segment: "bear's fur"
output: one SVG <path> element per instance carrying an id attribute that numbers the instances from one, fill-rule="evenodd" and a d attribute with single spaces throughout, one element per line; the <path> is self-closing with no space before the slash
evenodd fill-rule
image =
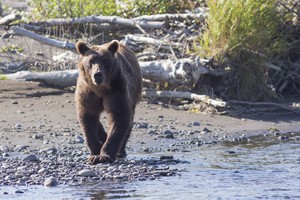
<path id="1" fill-rule="evenodd" d="M 115 161 L 117 157 L 126 157 L 126 153 L 125 149 L 127 141 L 130 135 L 133 124 L 133 120 L 136 106 L 140 99 L 142 88 L 142 78 L 140 68 L 137 60 L 133 53 L 125 46 L 121 44 L 116 39 L 108 43 L 97 46 L 88 47 L 84 42 L 78 42 L 76 45 L 77 52 L 81 55 L 78 64 L 79 73 L 75 95 L 76 106 L 78 119 L 88 147 L 89 147 L 91 154 L 89 161 L 92 164 L 107 162 L 111 163 Z M 102 124 L 99 120 L 100 114 L 105 110 L 109 115 L 109 126 L 106 134 Z"/>

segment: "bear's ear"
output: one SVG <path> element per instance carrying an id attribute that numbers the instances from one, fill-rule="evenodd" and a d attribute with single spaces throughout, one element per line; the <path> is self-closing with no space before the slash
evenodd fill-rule
<path id="1" fill-rule="evenodd" d="M 118 51 L 119 46 L 119 42 L 116 40 L 114 40 L 110 42 L 108 48 L 108 50 L 112 52 L 113 54 Z"/>
<path id="2" fill-rule="evenodd" d="M 85 55 L 86 52 L 90 50 L 90 48 L 83 42 L 80 41 L 76 43 L 76 49 L 79 54 L 84 55 Z"/>

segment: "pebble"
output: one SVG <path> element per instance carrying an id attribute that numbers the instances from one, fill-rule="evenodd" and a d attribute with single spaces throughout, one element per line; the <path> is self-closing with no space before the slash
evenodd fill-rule
<path id="1" fill-rule="evenodd" d="M 6 152 L 1 155 L 4 157 L 9 157 L 9 154 Z"/>
<path id="2" fill-rule="evenodd" d="M 22 125 L 20 124 L 16 124 L 16 126 L 15 124 L 13 128 L 17 130 L 22 128 Z"/>
<path id="3" fill-rule="evenodd" d="M 58 185 L 58 182 L 56 178 L 54 177 L 50 177 L 46 179 L 44 183 L 44 186 L 49 187 L 53 187 Z"/>
<path id="4" fill-rule="evenodd" d="M 10 103 L 14 104 L 18 104 L 18 101 L 13 101 Z"/>
<path id="5" fill-rule="evenodd" d="M 0 151 L 5 152 L 9 152 L 9 147 L 6 145 L 1 145 L 0 147 Z"/>
<path id="6" fill-rule="evenodd" d="M 141 122 L 137 122 L 135 125 L 136 128 L 143 129 L 147 129 L 149 125 L 147 124 L 149 123 Z"/>
<path id="7" fill-rule="evenodd" d="M 200 126 L 200 122 L 195 121 L 191 124 L 194 126 Z"/>
<path id="8" fill-rule="evenodd" d="M 210 130 L 209 129 L 205 127 L 205 129 L 204 127 L 202 133 L 208 133 L 212 131 Z"/>
<path id="9" fill-rule="evenodd" d="M 166 130 L 162 133 L 165 135 L 173 135 L 173 132 L 170 130 Z"/>
<path id="10" fill-rule="evenodd" d="M 84 138 L 79 135 L 76 135 L 75 138 L 76 143 L 82 144 L 83 142 L 84 144 Z"/>
<path id="11" fill-rule="evenodd" d="M 49 147 L 42 149 L 38 152 L 43 153 L 52 154 L 56 154 L 58 150 L 54 147 Z"/>
<path id="12" fill-rule="evenodd" d="M 24 158 L 23 157 L 23 161 L 39 161 L 39 160 L 36 155 L 32 154 L 29 155 Z"/>
<path id="13" fill-rule="evenodd" d="M 21 151 L 29 147 L 29 145 L 17 145 L 15 148 L 16 151 Z"/>
<path id="14" fill-rule="evenodd" d="M 171 155 L 170 156 L 166 155 L 162 155 L 160 158 L 160 160 L 164 160 L 169 159 L 170 160 L 175 158 Z"/>
<path id="15" fill-rule="evenodd" d="M 78 175 L 86 177 L 93 177 L 97 176 L 94 171 L 86 169 L 84 169 L 80 171 L 79 170 Z"/>
<path id="16" fill-rule="evenodd" d="M 38 172 L 39 174 L 42 173 L 50 171 L 46 168 L 41 168 Z"/>

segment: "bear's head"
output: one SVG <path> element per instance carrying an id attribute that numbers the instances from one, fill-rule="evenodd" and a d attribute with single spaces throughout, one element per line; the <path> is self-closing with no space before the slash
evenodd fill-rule
<path id="1" fill-rule="evenodd" d="M 119 42 L 116 40 L 114 40 L 109 43 L 104 44 L 99 46 L 93 46 L 89 47 L 83 42 L 77 42 L 76 46 L 77 52 L 81 55 L 78 66 L 80 73 L 84 74 L 84 77 L 86 81 L 95 85 L 100 86 L 109 87 L 109 85 L 112 80 L 116 75 L 116 63 L 115 55 L 118 50 L 119 46 Z"/>

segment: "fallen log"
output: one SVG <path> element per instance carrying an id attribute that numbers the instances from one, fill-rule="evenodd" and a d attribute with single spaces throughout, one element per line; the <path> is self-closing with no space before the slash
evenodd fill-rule
<path id="1" fill-rule="evenodd" d="M 89 17 L 75 18 L 68 19 L 64 18 L 50 19 L 42 22 L 32 23 L 31 24 L 39 26 L 53 26 L 72 25 L 85 23 L 89 23 L 110 24 L 115 24 L 119 25 L 133 28 L 137 28 L 141 27 L 143 29 L 160 29 L 164 26 L 164 22 L 148 21 L 140 21 L 132 19 L 128 19 L 115 16 L 87 16 Z"/>
<path id="2" fill-rule="evenodd" d="M 167 82 L 176 87 L 182 85 L 190 86 L 196 83 L 199 79 L 202 74 L 213 73 L 205 67 L 200 65 L 197 66 L 193 60 L 189 59 L 181 59 L 176 62 L 169 60 L 164 60 L 148 62 L 139 62 L 143 78 L 149 80 L 153 83 L 163 83 Z M 77 70 L 67 70 L 63 71 L 41 72 L 22 71 L 11 74 L 2 75 L 8 79 L 15 80 L 38 81 L 43 82 L 48 85 L 64 88 L 65 87 L 69 87 L 75 85 L 78 74 Z"/>
<path id="3" fill-rule="evenodd" d="M 78 75 L 78 71 L 76 70 L 65 70 L 67 71 L 62 71 L 42 72 L 21 71 L 11 74 L 1 75 L 0 77 L 3 76 L 5 80 L 6 79 L 11 80 L 20 80 L 31 81 L 42 82 L 46 84 L 46 85 L 53 86 L 61 88 L 70 87 L 75 85 Z"/>
<path id="4" fill-rule="evenodd" d="M 212 99 L 209 96 L 205 95 L 199 95 L 194 93 L 186 92 L 168 91 L 155 91 L 151 90 L 149 91 L 143 91 L 142 94 L 143 97 L 152 98 L 177 98 L 184 99 L 197 100 L 208 104 L 217 107 L 226 107 L 226 102 L 220 100 Z"/>

